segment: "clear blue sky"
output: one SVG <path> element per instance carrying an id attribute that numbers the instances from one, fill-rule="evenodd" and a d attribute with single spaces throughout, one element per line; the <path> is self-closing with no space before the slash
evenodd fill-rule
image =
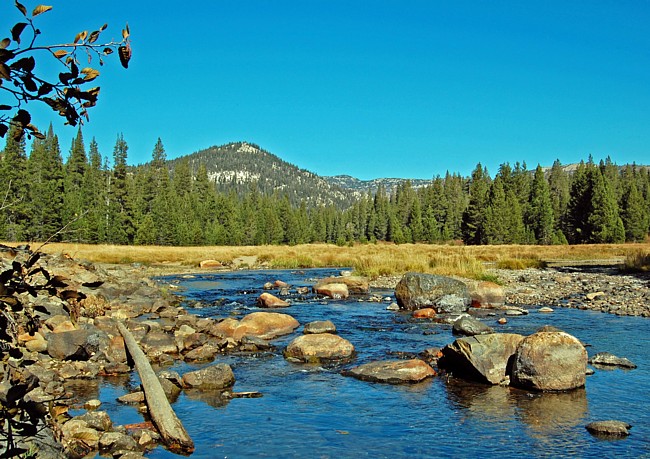
<path id="1" fill-rule="evenodd" d="M 95 135 L 103 155 L 111 155 L 117 134 L 122 131 L 129 146 L 129 163 L 148 162 L 157 137 L 161 137 L 169 159 L 231 141 L 253 141 L 288 162 L 322 175 L 348 174 L 364 179 L 379 177 L 429 178 L 450 171 L 468 175 L 479 160 L 493 175 L 502 162 L 525 161 L 529 168 L 550 164 L 557 158 L 567 164 L 593 155 L 596 161 L 609 155 L 618 163 L 650 163 L 650 1 L 468 1 L 240 0 L 103 2 L 101 6 L 57 0 L 53 10 L 42 16 L 43 42 L 72 39 L 78 31 L 110 24 L 104 38 L 119 37 L 123 24 L 128 21 L 132 32 L 133 59 L 127 72 L 113 58 L 102 68 L 100 100 L 83 132 L 87 142 Z M 47 114 L 44 124 L 53 118 L 66 157 L 74 130 Z M 24 2 L 30 10 L 37 4 Z"/>

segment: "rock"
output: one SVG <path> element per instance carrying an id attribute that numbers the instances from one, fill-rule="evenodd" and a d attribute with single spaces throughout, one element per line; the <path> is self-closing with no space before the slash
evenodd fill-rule
<path id="1" fill-rule="evenodd" d="M 35 352 L 42 353 L 46 352 L 48 348 L 48 343 L 45 339 L 40 333 L 36 332 L 33 336 L 29 336 L 29 334 L 26 335 L 30 338 L 27 338 L 23 341 L 27 350 L 31 352 Z"/>
<path id="2" fill-rule="evenodd" d="M 172 381 L 166 378 L 159 376 L 158 378 L 160 382 L 161 386 L 166 397 L 172 404 L 177 398 L 181 391 L 181 388 Z"/>
<path id="3" fill-rule="evenodd" d="M 127 363 L 127 355 L 124 340 L 122 336 L 115 336 L 109 340 L 108 345 L 105 351 L 105 355 L 110 363 Z"/>
<path id="4" fill-rule="evenodd" d="M 515 354 L 511 378 L 512 385 L 522 388 L 543 391 L 550 391 L 569 390 L 584 386 L 586 379 L 587 353 L 584 347 L 578 339 L 564 332 L 537 332 L 525 338 L 520 344 Z"/>
<path id="5" fill-rule="evenodd" d="M 139 449 L 137 442 L 131 436 L 118 432 L 105 432 L 99 440 L 99 449 L 102 454 L 111 453 L 121 451 L 134 451 Z"/>
<path id="6" fill-rule="evenodd" d="M 298 321 L 290 315 L 278 313 L 266 312 L 255 312 L 245 316 L 239 322 L 232 335 L 235 340 L 240 340 L 244 336 L 250 335 L 265 339 L 273 339 L 277 337 L 291 333 L 300 325 Z"/>
<path id="7" fill-rule="evenodd" d="M 144 392 L 140 391 L 126 394 L 117 398 L 118 402 L 125 404 L 133 405 L 137 404 L 144 403 L 145 399 Z"/>
<path id="8" fill-rule="evenodd" d="M 208 260 L 204 260 L 199 263 L 199 267 L 203 269 L 210 269 L 219 268 L 223 267 L 222 263 L 216 260 L 210 260 L 212 259 Z"/>
<path id="9" fill-rule="evenodd" d="M 232 318 L 228 318 L 216 323 L 210 328 L 209 333 L 214 336 L 221 337 L 232 337 L 236 329 L 239 325 L 240 321 L 236 319 Z"/>
<path id="10" fill-rule="evenodd" d="M 313 290 L 318 291 L 321 287 L 330 284 L 337 284 L 342 283 L 346 285 L 347 289 L 350 294 L 367 294 L 369 291 L 369 282 L 367 278 L 359 276 L 345 275 L 347 276 L 333 277 L 329 277 L 318 281 Z"/>
<path id="11" fill-rule="evenodd" d="M 505 302 L 505 291 L 502 286 L 492 282 L 483 281 L 479 282 L 469 283 L 468 288 L 469 286 L 472 307 L 481 308 L 500 308 Z"/>
<path id="12" fill-rule="evenodd" d="M 319 284 L 313 288 L 317 294 L 323 295 L 333 299 L 344 299 L 349 297 L 349 291 L 347 285 L 344 283 L 335 283 Z"/>
<path id="13" fill-rule="evenodd" d="M 423 318 L 434 318 L 436 317 L 436 313 L 435 309 L 431 308 L 420 308 L 422 309 L 417 309 L 412 313 L 412 317 L 420 319 Z"/>
<path id="14" fill-rule="evenodd" d="M 75 419 L 81 420 L 85 422 L 87 426 L 98 431 L 110 431 L 113 426 L 112 422 L 108 414 L 104 411 L 90 411 L 80 416 L 77 416 Z"/>
<path id="15" fill-rule="evenodd" d="M 347 340 L 337 335 L 326 333 L 321 334 L 310 334 L 300 336 L 292 341 L 287 347 L 284 352 L 285 358 L 303 362 L 314 363 L 320 362 L 326 360 L 343 360 L 352 357 L 354 353 L 354 346 Z"/>
<path id="16" fill-rule="evenodd" d="M 357 366 L 343 372 L 344 376 L 351 376 L 361 380 L 375 382 L 392 384 L 415 383 L 422 381 L 427 378 L 437 375 L 432 367 L 421 359 L 412 359 L 410 360 L 396 360 L 373 362 Z"/>
<path id="17" fill-rule="evenodd" d="M 465 316 L 460 318 L 453 323 L 452 330 L 453 334 L 469 336 L 482 335 L 491 333 L 495 333 L 493 329 L 477 319 L 473 317 L 469 316 Z"/>
<path id="18" fill-rule="evenodd" d="M 613 420 L 607 420 L 605 421 L 595 421 L 585 426 L 586 428 L 592 435 L 602 437 L 625 437 L 629 435 L 629 430 L 632 426 L 629 424 L 621 421 Z"/>
<path id="19" fill-rule="evenodd" d="M 140 342 L 140 344 L 147 355 L 154 357 L 164 353 L 167 354 L 175 354 L 178 352 L 178 348 L 175 342 L 174 336 L 161 331 L 149 331 Z"/>
<path id="20" fill-rule="evenodd" d="M 504 317 L 497 319 L 497 322 L 502 325 L 507 324 L 508 320 Z"/>
<path id="21" fill-rule="evenodd" d="M 538 312 L 543 313 L 551 313 L 555 311 L 552 308 L 548 307 L 542 307 L 538 309 Z"/>
<path id="22" fill-rule="evenodd" d="M 66 422 L 61 426 L 61 433 L 63 437 L 62 443 L 68 448 L 73 448 L 76 450 L 77 445 L 76 444 L 79 438 L 83 438 L 83 443 L 86 454 L 90 451 L 97 449 L 100 437 L 100 433 L 96 430 L 89 427 L 85 421 L 75 418 L 73 418 Z"/>
<path id="23" fill-rule="evenodd" d="M 84 404 L 84 408 L 88 410 L 94 410 L 98 409 L 101 405 L 103 403 L 99 400 L 97 399 L 93 399 L 88 401 Z"/>
<path id="24" fill-rule="evenodd" d="M 597 292 L 595 292 L 587 293 L 585 296 L 586 299 L 590 301 L 593 301 L 597 299 L 600 299 L 605 296 L 605 293 L 601 291 Z"/>
<path id="25" fill-rule="evenodd" d="M 226 364 L 221 363 L 204 368 L 200 370 L 189 372 L 182 376 L 183 387 L 204 390 L 221 390 L 233 386 L 235 382 L 235 377 L 230 366 Z"/>
<path id="26" fill-rule="evenodd" d="M 290 303 L 275 296 L 269 293 L 265 292 L 258 297 L 257 303 L 259 307 L 266 308 L 280 308 L 289 307 Z"/>
<path id="27" fill-rule="evenodd" d="M 303 334 L 314 334 L 327 333 L 336 334 L 336 327 L 334 323 L 329 320 L 323 321 L 316 321 L 308 323 L 304 327 Z"/>
<path id="28" fill-rule="evenodd" d="M 469 291 L 467 285 L 460 281 L 447 277 L 428 274 L 409 272 L 404 275 L 397 285 L 395 291 L 396 300 L 401 309 L 412 310 L 428 307 L 434 307 L 438 313 L 457 313 L 466 311 L 470 303 Z"/>
<path id="29" fill-rule="evenodd" d="M 601 352 L 592 356 L 588 361 L 588 363 L 593 365 L 614 366 L 630 369 L 637 368 L 637 365 L 632 362 L 628 359 L 623 357 L 619 357 L 615 355 L 608 352 Z"/>
<path id="30" fill-rule="evenodd" d="M 400 308 L 398 304 L 393 302 L 394 303 L 389 304 L 386 308 L 387 310 L 394 311 L 399 311 Z"/>
<path id="31" fill-rule="evenodd" d="M 493 334 L 479 335 L 461 338 L 446 346 L 441 350 L 442 356 L 439 361 L 439 367 L 462 377 L 480 382 L 492 384 L 502 384 L 507 378 L 508 364 L 524 337 L 518 334 L 494 333 Z"/>
<path id="32" fill-rule="evenodd" d="M 214 360 L 215 356 L 219 351 L 219 348 L 209 344 L 205 344 L 207 345 L 200 346 L 186 353 L 183 359 L 188 362 L 206 362 Z"/>
<path id="33" fill-rule="evenodd" d="M 48 354 L 52 357 L 59 360 L 87 360 L 99 349 L 99 338 L 97 333 L 87 329 L 79 329 L 77 330 L 66 331 L 59 333 L 50 333 L 47 338 L 47 346 Z"/>

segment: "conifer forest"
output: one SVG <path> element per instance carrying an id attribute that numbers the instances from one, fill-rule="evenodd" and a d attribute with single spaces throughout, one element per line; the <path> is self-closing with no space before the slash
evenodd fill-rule
<path id="1" fill-rule="evenodd" d="M 428 185 L 416 188 L 407 179 L 388 192 L 385 187 L 359 194 L 351 205 L 299 203 L 280 190 L 267 191 L 253 181 L 245 187 L 218 188 L 210 179 L 205 166 L 180 159 L 168 162 L 162 140 L 153 145 L 151 160 L 142 166 L 127 166 L 128 144 L 122 135 L 118 136 L 110 157 L 102 155 L 94 138 L 86 145 L 80 128 L 64 160 L 57 136 L 51 127 L 43 139 L 34 138 L 29 148 L 24 137 L 19 140 L 8 134 L 0 163 L 0 186 L 3 210 L 0 221 L 0 239 L 7 241 L 57 241 L 89 243 L 190 246 L 195 245 L 243 245 L 325 243 L 345 244 L 383 241 L 395 243 L 443 243 L 461 241 L 466 244 L 545 244 L 615 243 L 646 240 L 650 229 L 650 172 L 647 167 L 634 165 L 617 166 L 610 158 L 596 163 L 590 158 L 569 170 L 556 160 L 551 168 L 528 170 L 525 164 L 502 164 L 493 175 L 479 163 L 468 178 L 455 173 L 435 177 Z"/>

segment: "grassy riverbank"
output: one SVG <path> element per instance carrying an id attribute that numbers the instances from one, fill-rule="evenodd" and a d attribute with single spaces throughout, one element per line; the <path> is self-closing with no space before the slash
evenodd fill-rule
<path id="1" fill-rule="evenodd" d="M 258 264 L 265 263 L 268 267 L 292 269 L 313 267 L 350 266 L 359 274 L 373 278 L 386 275 L 398 275 L 408 271 L 415 271 L 480 279 L 486 277 L 486 270 L 491 266 L 503 268 L 518 269 L 529 267 L 542 267 L 547 262 L 566 262 L 586 260 L 602 260 L 621 263 L 626 262 L 641 268 L 650 264 L 650 241 L 640 244 L 617 244 L 558 246 L 525 246 L 519 245 L 487 246 L 434 245 L 420 244 L 362 244 L 343 247 L 325 244 L 311 244 L 292 246 L 253 246 L 233 247 L 229 246 L 191 247 L 125 246 L 54 243 L 44 246 L 41 251 L 52 254 L 64 253 L 76 259 L 94 262 L 123 264 L 138 263 L 148 266 L 166 268 L 172 271 L 177 267 L 185 270 L 197 267 L 202 260 L 213 259 L 227 266 L 239 257 L 256 256 Z M 39 244 L 33 244 L 32 249 L 38 248 Z"/>

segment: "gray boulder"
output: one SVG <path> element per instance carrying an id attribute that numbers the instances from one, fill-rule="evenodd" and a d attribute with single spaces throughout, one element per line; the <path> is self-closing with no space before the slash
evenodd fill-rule
<path id="1" fill-rule="evenodd" d="M 47 337 L 47 349 L 50 356 L 59 360 L 87 360 L 96 353 L 100 346 L 102 338 L 99 334 L 104 332 L 93 331 L 86 329 L 73 330 L 56 333 L 50 333 Z"/>
<path id="2" fill-rule="evenodd" d="M 587 353 L 581 342 L 576 338 L 564 332 L 537 332 L 525 338 L 520 344 L 514 358 L 511 379 L 513 385 L 521 388 L 542 391 L 556 391 L 573 389 L 584 386 L 586 381 Z"/>
<path id="3" fill-rule="evenodd" d="M 410 360 L 396 360 L 372 362 L 352 368 L 343 372 L 344 376 L 351 376 L 366 381 L 393 384 L 416 383 L 428 378 L 437 375 L 432 367 L 425 362 L 419 359 L 412 359 Z"/>
<path id="4" fill-rule="evenodd" d="M 446 346 L 441 350 L 442 356 L 438 362 L 439 367 L 464 378 L 490 384 L 506 384 L 508 380 L 508 364 L 524 336 L 516 334 L 494 333 L 461 338 Z"/>
<path id="5" fill-rule="evenodd" d="M 481 335 L 487 334 L 494 333 L 493 329 L 479 320 L 473 317 L 469 316 L 464 316 L 453 322 L 452 333 L 458 335 L 470 336 Z"/>
<path id="6" fill-rule="evenodd" d="M 397 285 L 395 291 L 397 303 L 401 309 L 410 310 L 432 307 L 439 313 L 458 313 L 467 311 L 471 301 L 469 291 L 466 284 L 458 280 L 448 277 L 421 273 L 409 272 L 404 275 Z"/>

